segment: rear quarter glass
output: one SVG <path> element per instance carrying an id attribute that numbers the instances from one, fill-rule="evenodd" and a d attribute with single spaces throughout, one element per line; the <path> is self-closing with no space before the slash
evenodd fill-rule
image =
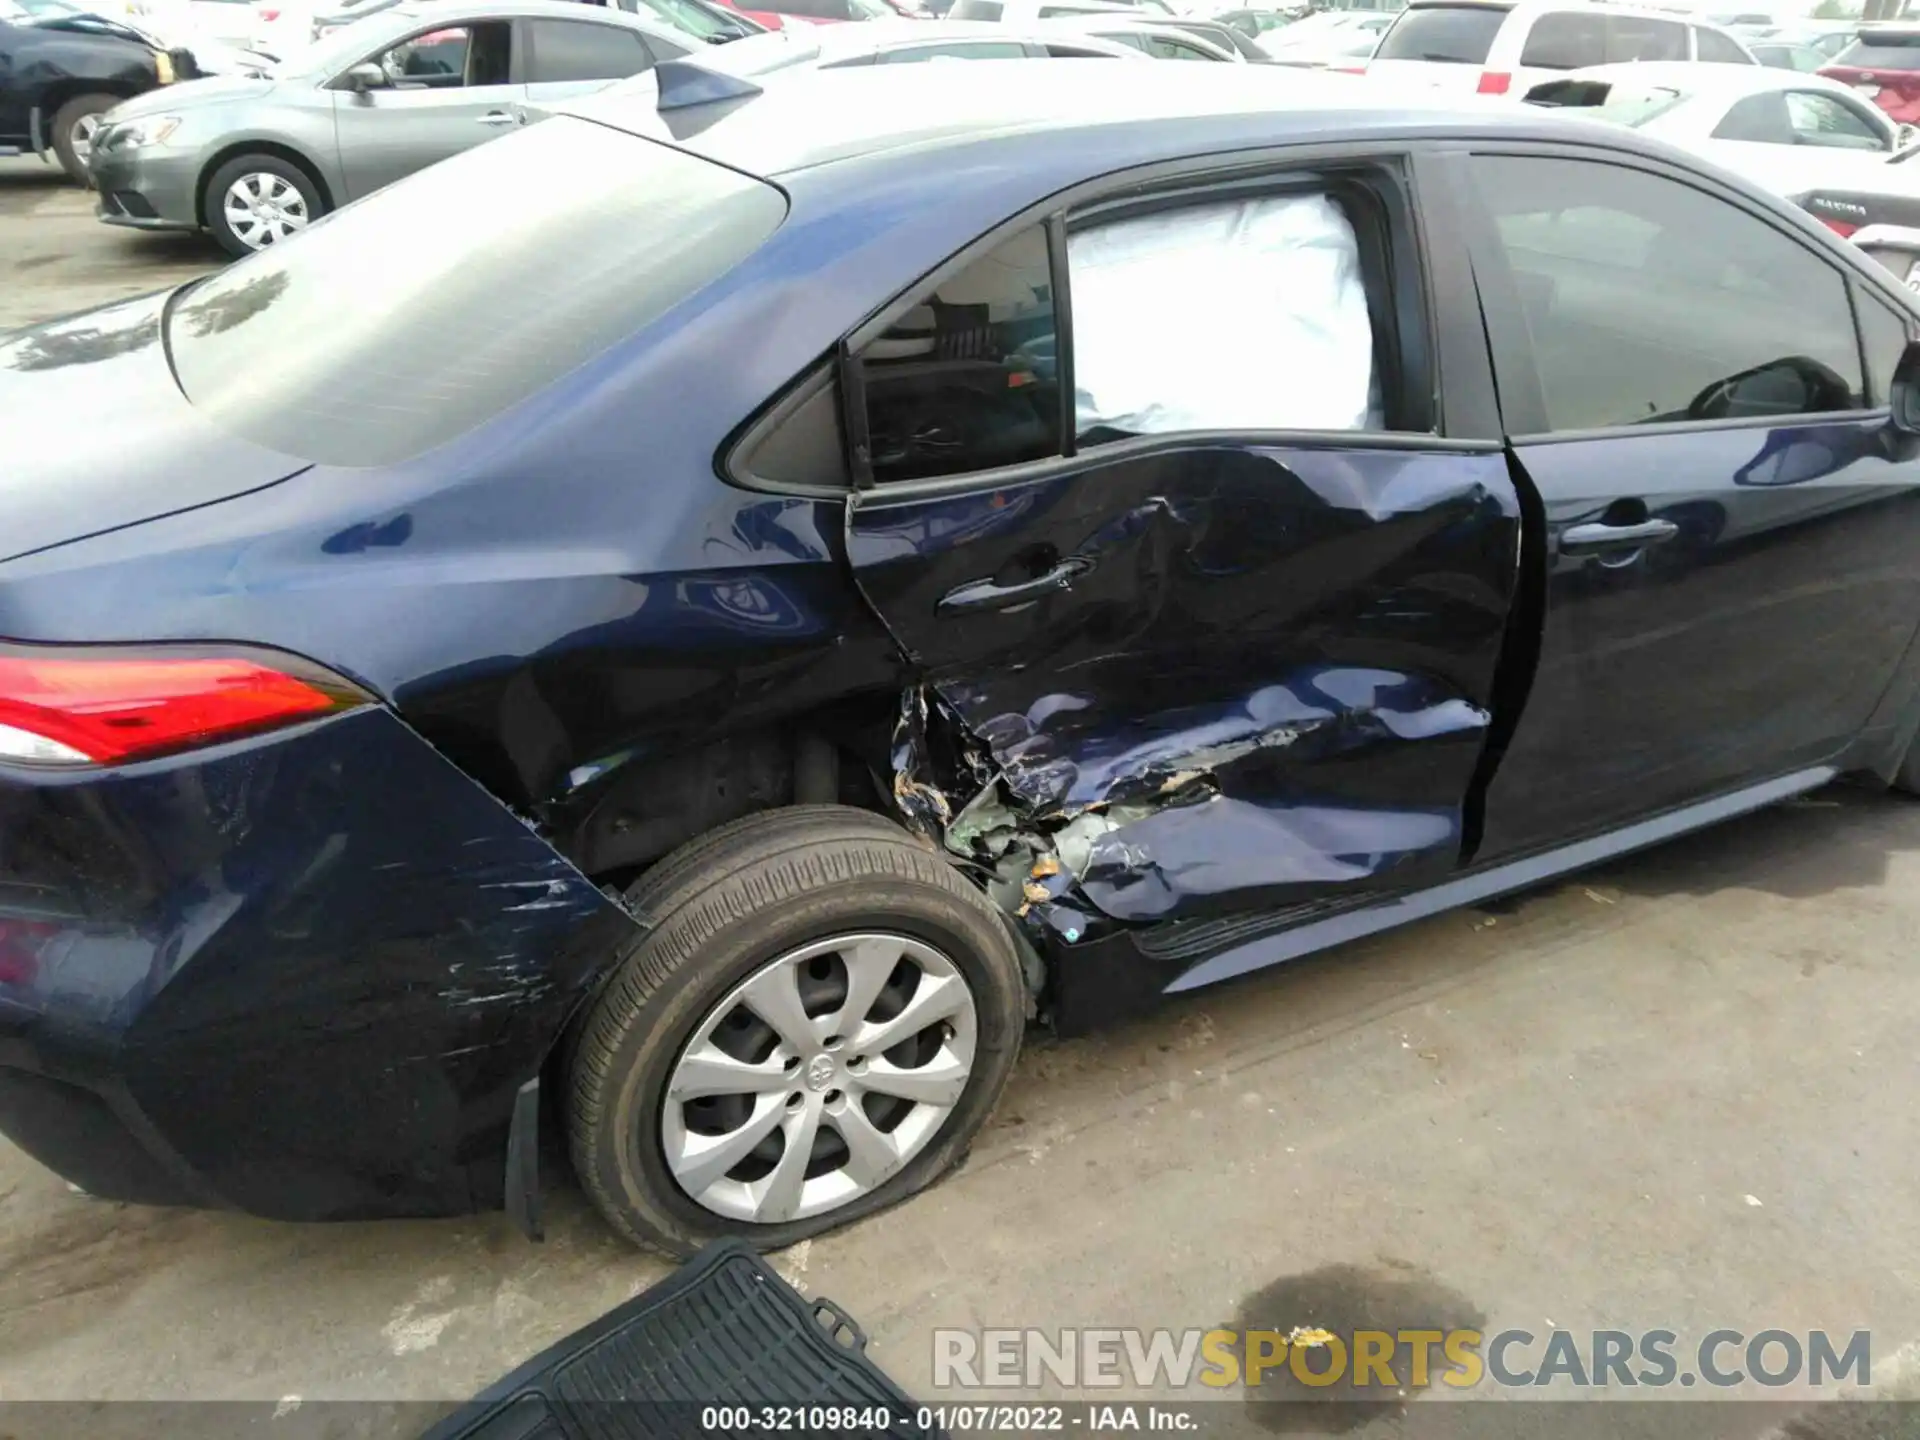
<path id="1" fill-rule="evenodd" d="M 731 270 L 775 231 L 786 216 L 786 198 L 776 187 L 668 146 L 572 117 L 558 116 L 418 173 L 312 227 L 295 246 L 268 248 L 180 293 L 168 309 L 166 339 L 182 391 L 207 420 L 252 442 L 321 464 L 364 467 L 396 463 L 459 436 L 582 365 Z M 514 196 L 476 224 L 472 195 Z"/>

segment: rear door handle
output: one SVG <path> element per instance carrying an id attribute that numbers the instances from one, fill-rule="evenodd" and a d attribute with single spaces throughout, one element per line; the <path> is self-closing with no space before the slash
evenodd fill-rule
<path id="1" fill-rule="evenodd" d="M 1007 585 L 999 584 L 989 577 L 968 582 L 953 589 L 937 603 L 936 614 L 943 616 L 986 610 L 1007 609 L 1071 588 L 1073 581 L 1093 568 L 1093 560 L 1083 557 L 1067 557 L 1043 574 L 1032 579 Z"/>
<path id="2" fill-rule="evenodd" d="M 1636 548 L 1664 542 L 1677 535 L 1680 527 L 1674 522 L 1662 519 L 1651 519 L 1637 524 L 1617 525 L 1594 523 L 1571 526 L 1561 534 L 1560 548 L 1563 553 L 1574 554 L 1632 547 Z"/>
<path id="3" fill-rule="evenodd" d="M 478 123 L 493 126 L 512 125 L 517 123 L 516 117 L 508 112 L 497 111 L 490 112 L 478 118 Z"/>

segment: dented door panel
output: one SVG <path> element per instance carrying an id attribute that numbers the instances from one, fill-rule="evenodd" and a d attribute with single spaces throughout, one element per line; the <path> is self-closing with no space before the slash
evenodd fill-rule
<path id="1" fill-rule="evenodd" d="M 928 694 L 910 695 L 895 763 L 901 807 L 925 832 L 992 872 L 1003 898 L 1073 940 L 1099 919 L 1131 925 L 1289 903 L 1322 895 L 1417 885 L 1450 873 L 1459 859 L 1464 809 L 1488 724 L 1495 669 L 1516 575 L 1519 514 L 1502 455 L 1488 447 L 1433 448 L 1346 439 L 1287 443 L 1194 442 L 1116 458 L 1082 457 L 1038 478 L 957 493 L 866 492 L 851 501 L 848 551 L 864 593 L 924 674 Z M 942 600 L 982 581 L 1011 586 L 1066 567 L 1066 587 L 1004 608 L 943 613 Z"/>

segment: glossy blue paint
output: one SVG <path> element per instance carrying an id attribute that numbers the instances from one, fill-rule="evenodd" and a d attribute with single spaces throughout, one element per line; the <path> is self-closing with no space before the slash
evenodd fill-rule
<path id="1" fill-rule="evenodd" d="M 1343 437 L 1320 444 L 1211 440 L 1097 448 L 1044 474 L 962 494 L 875 492 L 858 497 L 849 526 L 849 557 L 864 591 L 952 713 L 985 749 L 1026 846 L 1060 861 L 1072 885 L 1042 903 L 1070 908 L 1066 930 L 1084 931 L 1088 911 L 1133 924 L 1410 884 L 1448 874 L 1460 859 L 1465 813 L 1490 714 L 1494 678 L 1517 570 L 1519 505 L 1498 450 L 1439 451 Z M 1081 570 L 1063 589 L 958 623 L 941 615 L 940 598 L 986 576 L 1011 581 L 1070 561 Z M 962 850 L 990 861 L 1008 826 L 961 821 Z"/>
<path id="2" fill-rule="evenodd" d="M 1544 502 L 1549 560 L 1540 663 L 1514 735 L 1488 791 L 1482 859 L 1492 860 L 1612 828 L 1764 775 L 1837 760 L 1849 750 L 1898 676 L 1920 621 L 1920 448 L 1870 413 L 1683 431 L 1520 442 L 1517 455 Z M 1666 519 L 1678 527 L 1671 539 L 1601 555 L 1566 554 L 1561 545 L 1567 529 L 1602 518 Z"/>
<path id="3" fill-rule="evenodd" d="M 226 1205 L 291 1220 L 438 1213 L 499 1205 L 512 1099 L 610 957 L 641 933 L 635 920 L 385 708 L 368 707 L 276 734 L 115 770 L 32 774 L 0 765 L 0 1126 L 32 1153 L 102 1198 Z"/>
<path id="4" fill-rule="evenodd" d="M 303 655 L 361 683 L 385 705 L 235 745 L 99 774 L 0 773 L 0 1127 L 98 1194 L 225 1203 L 286 1217 L 424 1213 L 499 1202 L 513 1098 L 639 925 L 595 885 L 670 848 L 680 779 L 701 789 L 700 755 L 737 743 L 766 789 L 728 800 L 738 812 L 791 797 L 774 748 L 786 725 L 852 709 L 843 748 L 885 776 L 885 718 L 904 707 L 896 798 L 927 826 L 986 821 L 959 809 L 988 790 L 1018 830 L 1071 857 L 1029 912 L 1048 947 L 1062 1017 L 1118 1013 L 1206 959 L 1165 932 L 1278 911 L 1287 926 L 1325 906 L 1403 913 L 1408 895 L 1452 878 L 1473 837 L 1492 733 L 1520 722 L 1489 797 L 1484 859 L 1585 819 L 1562 794 L 1643 799 L 1671 779 L 1650 746 L 1678 737 L 1688 792 L 1843 741 L 1880 699 L 1914 691 L 1910 462 L 1877 421 L 1578 442 L 1522 454 L 1558 534 L 1633 486 L 1680 528 L 1669 557 L 1596 573 L 1519 550 L 1521 501 L 1504 456 L 1488 444 L 1198 437 L 1128 443 L 961 492 L 775 496 L 725 484 L 715 468 L 739 427 L 875 312 L 997 224 L 1097 178 L 1203 154 L 1226 162 L 1289 145 L 1476 137 L 1497 126 L 1635 152 L 1648 144 L 1531 116 L 1386 111 L 1338 79 L 1275 91 L 1272 77 L 1157 74 L 1142 93 L 1108 94 L 1108 77 L 1041 63 L 1033 95 L 976 94 L 978 66 L 887 78 L 893 106 L 824 109 L 804 78 L 713 114 L 611 105 L 597 117 L 775 178 L 791 199 L 787 222 L 744 263 L 592 361 L 439 448 L 378 470 L 309 465 L 215 433 L 174 390 L 147 299 L 0 344 L 0 408 L 10 445 L 0 498 L 1 637 L 44 642 L 235 640 Z M 941 621 L 938 602 L 963 584 L 1084 558 L 1071 589 L 1018 608 Z M 1502 659 L 1517 638 L 1546 649 L 1535 696 L 1501 692 Z M 1511 616 L 1531 566 L 1551 605 Z M 1455 325 L 1441 354 L 1485 346 L 1480 327 Z M 667 839 L 608 840 L 631 818 Z"/>

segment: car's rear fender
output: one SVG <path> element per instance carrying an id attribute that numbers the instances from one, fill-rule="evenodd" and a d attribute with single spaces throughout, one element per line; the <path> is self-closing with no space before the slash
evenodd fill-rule
<path id="1" fill-rule="evenodd" d="M 113 1198 L 224 1204 L 287 1220 L 440 1213 L 500 1204 L 513 1095 L 539 1068 L 573 1011 L 640 927 L 624 909 L 383 706 L 367 706 L 265 736 L 120 768 L 45 770 L 0 764 L 0 1129 L 87 1191 Z"/>

